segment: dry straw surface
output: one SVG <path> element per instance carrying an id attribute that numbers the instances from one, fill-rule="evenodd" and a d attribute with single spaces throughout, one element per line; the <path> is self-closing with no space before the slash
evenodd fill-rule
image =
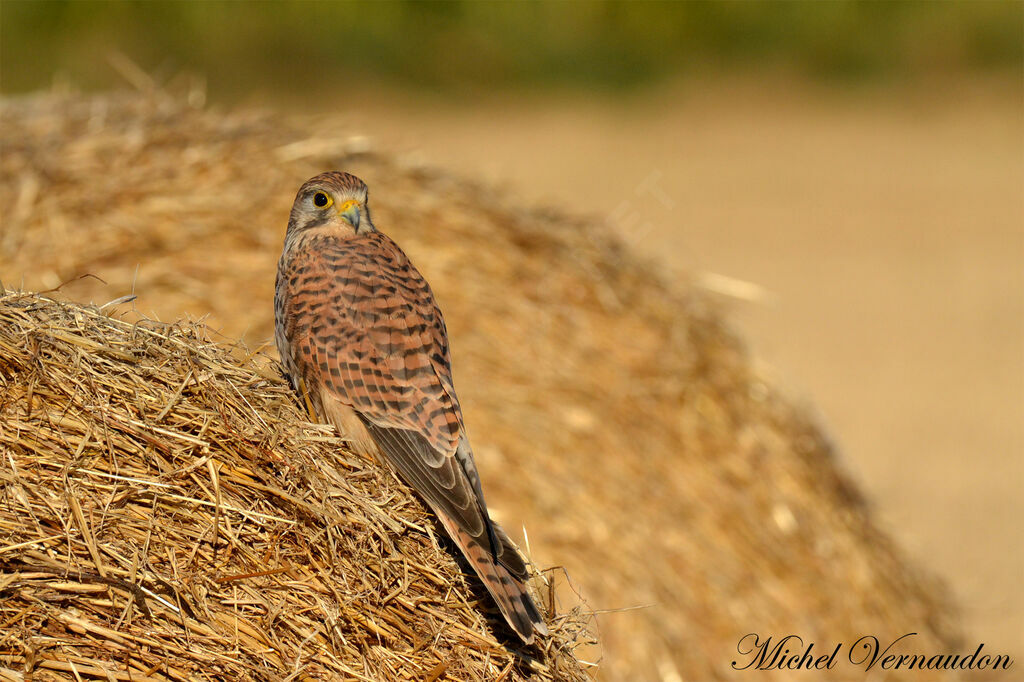
<path id="1" fill-rule="evenodd" d="M 0 446 L 6 455 L 0 473 L 4 491 L 0 507 L 0 624 L 0 679 L 51 679 L 54 672 L 128 680 L 261 679 L 523 679 L 585 679 L 568 646 L 584 636 L 581 619 L 561 615 L 539 651 L 510 652 L 488 632 L 477 595 L 467 589 L 456 562 L 433 541 L 434 525 L 422 506 L 380 467 L 348 451 L 329 429 L 305 422 L 281 377 L 209 342 L 203 326 L 124 322 L 107 317 L 101 309 L 54 302 L 34 295 L 8 293 L 0 297 Z"/>
<path id="2" fill-rule="evenodd" d="M 596 609 L 601 649 L 587 652 L 609 680 L 713 680 L 743 676 L 729 668 L 744 634 L 798 635 L 822 649 L 869 634 L 887 640 L 915 631 L 914 652 L 942 652 L 958 645 L 958 634 L 942 587 L 904 560 L 872 518 L 818 426 L 765 381 L 709 296 L 684 282 L 669 283 L 623 248 L 602 222 L 523 206 L 496 191 L 367 147 L 340 118 L 297 119 L 253 111 L 217 112 L 157 93 L 90 97 L 44 95 L 3 103 L 0 276 L 8 286 L 38 290 L 68 282 L 59 296 L 102 303 L 134 291 L 138 315 L 171 321 L 188 313 L 256 349 L 272 337 L 272 282 L 289 206 L 299 183 L 317 172 L 338 167 L 367 180 L 375 223 L 404 247 L 432 284 L 448 320 L 456 379 L 491 509 L 513 535 L 524 525 L 533 559 L 542 567 L 563 566 L 570 579 L 556 590 L 564 613 L 575 589 Z M 222 648 L 245 647 L 245 669 L 254 671 L 274 649 L 284 666 L 304 665 L 314 631 L 339 653 L 348 642 L 363 658 L 338 660 L 363 671 L 386 665 L 417 679 L 424 668 L 403 668 L 403 655 L 434 657 L 424 667 L 453 661 L 444 675 L 471 680 L 470 664 L 503 670 L 513 659 L 473 638 L 489 640 L 476 613 L 455 608 L 467 595 L 450 559 L 421 560 L 430 526 L 398 485 L 345 453 L 328 469 L 329 433 L 267 417 L 290 415 L 285 389 L 271 370 L 261 380 L 232 367 L 230 381 L 210 383 L 199 363 L 173 379 L 123 390 L 164 356 L 214 353 L 207 345 L 174 350 L 174 341 L 204 333 L 186 324 L 170 336 L 128 329 L 108 342 L 70 328 L 83 313 L 49 306 L 57 323 L 25 320 L 31 360 L 12 382 L 2 419 L 5 468 L 6 506 L 46 507 L 29 492 L 36 487 L 60 524 L 50 527 L 22 518 L 12 532 L 53 539 L 0 554 L 2 560 L 61 563 L 69 551 L 77 558 L 58 575 L 32 578 L 77 586 L 63 593 L 51 585 L 0 623 L 6 653 L 37 608 L 53 609 L 44 636 L 82 643 L 133 636 L 145 617 L 129 607 L 125 585 L 142 576 L 170 605 L 146 599 L 153 614 L 169 614 L 160 638 L 205 636 L 180 629 L 177 599 L 220 606 L 270 637 L 294 636 L 282 650 L 240 630 Z M 39 357 L 55 348 L 95 368 L 92 383 L 70 363 L 43 390 Z M 34 459 L 13 443 L 53 431 L 68 442 Z M 66 427 L 45 403 L 51 395 L 86 405 Z M 169 454 L 145 438 L 165 442 L 156 428 L 211 444 L 178 443 Z M 339 609 L 315 630 L 308 611 L 322 602 Z M 76 572 L 101 568 L 123 583 L 84 582 Z M 578 637 L 571 618 L 553 644 L 552 655 Z M 847 665 L 830 672 L 830 679 L 861 679 L 865 671 Z M 216 579 L 287 566 L 282 573 L 216 583 Z M 349 572 L 329 564 L 335 551 L 353 552 Z M 147 484 L 105 477 L 131 467 L 131 479 L 148 470 Z M 261 494 L 239 499 L 243 480 L 267 486 Z M 122 529 L 109 518 L 125 508 L 138 515 Z M 330 511 L 326 490 L 353 491 Z M 375 641 L 360 618 L 386 631 Z M 788 673 L 767 671 L 757 679 L 788 679 Z M 907 674 L 878 672 L 878 679 L 907 679 Z M 352 544 L 312 548 L 313 540 Z M 458 588 L 448 594 L 430 575 Z M 401 590 L 422 590 L 423 603 Z M 348 526 L 356 508 L 363 526 Z"/>

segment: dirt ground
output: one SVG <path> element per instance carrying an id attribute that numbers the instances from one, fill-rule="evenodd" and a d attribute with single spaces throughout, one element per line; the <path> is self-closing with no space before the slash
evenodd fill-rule
<path id="1" fill-rule="evenodd" d="M 525 199 L 608 217 L 637 248 L 676 270 L 703 273 L 706 285 L 733 299 L 736 325 L 790 393 L 815 408 L 879 512 L 880 520 L 917 560 L 948 580 L 965 613 L 968 636 L 997 650 L 1024 654 L 1024 546 L 1019 519 L 1024 518 L 1024 255 L 1024 108 L 1018 82 L 960 80 L 911 89 L 829 90 L 768 82 L 692 82 L 643 96 L 546 100 L 538 96 L 478 104 L 383 94 L 345 101 L 349 122 L 381 147 L 509 187 Z"/>

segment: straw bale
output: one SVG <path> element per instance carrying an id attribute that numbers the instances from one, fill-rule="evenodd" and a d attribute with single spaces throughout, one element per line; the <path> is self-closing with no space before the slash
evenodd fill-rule
<path id="1" fill-rule="evenodd" d="M 250 110 L 227 112 L 189 107 L 184 100 L 157 95 L 39 96 L 4 103 L 0 201 L 5 217 L 0 243 L 0 278 L 38 291 L 68 282 L 59 295 L 100 303 L 134 291 L 139 313 L 172 321 L 189 312 L 227 336 L 258 346 L 271 339 L 274 271 L 289 207 L 298 184 L 319 170 L 348 169 L 367 180 L 375 223 L 403 245 L 431 283 L 448 320 L 457 383 L 491 508 L 513 534 L 524 521 L 532 556 L 542 566 L 564 566 L 570 582 L 596 611 L 601 649 L 593 652 L 605 679 L 729 680 L 738 640 L 747 633 L 796 634 L 821 646 L 871 634 L 883 639 L 917 631 L 916 649 L 941 652 L 957 645 L 959 635 L 944 587 L 905 559 L 873 521 L 869 508 L 843 470 L 841 460 L 810 411 L 777 392 L 728 325 L 720 303 L 687 281 L 670 282 L 624 247 L 603 221 L 524 205 L 499 191 L 373 148 L 338 116 L 297 118 Z M 862 669 L 835 670 L 832 678 L 861 677 Z M 786 679 L 781 672 L 764 672 L 763 679 Z"/>
<path id="2" fill-rule="evenodd" d="M 587 639 L 576 614 L 556 617 L 553 635 L 537 652 L 507 648 L 490 633 L 481 610 L 490 602 L 469 589 L 454 559 L 435 540 L 435 529 L 423 506 L 373 462 L 350 453 L 329 428 L 305 422 L 281 376 L 241 348 L 227 349 L 211 344 L 202 325 L 120 322 L 97 309 L 11 292 L 0 296 L 0 485 L 0 621 L 3 625 L 0 667 L 50 680 L 52 671 L 118 679 L 427 679 L 586 679 L 571 653 L 571 643 Z"/>

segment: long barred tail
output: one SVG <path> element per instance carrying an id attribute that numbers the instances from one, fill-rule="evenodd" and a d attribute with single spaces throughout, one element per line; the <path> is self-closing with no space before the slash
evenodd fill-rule
<path id="1" fill-rule="evenodd" d="M 526 644 L 533 643 L 534 634 L 547 635 L 548 631 L 539 610 L 528 592 L 525 582 L 528 575 L 523 559 L 502 529 L 495 524 L 496 535 L 501 545 L 498 551 L 499 560 L 495 562 L 490 548 L 482 546 L 478 540 L 459 528 L 447 515 L 437 514 L 450 536 L 460 548 L 482 581 L 510 625 Z"/>

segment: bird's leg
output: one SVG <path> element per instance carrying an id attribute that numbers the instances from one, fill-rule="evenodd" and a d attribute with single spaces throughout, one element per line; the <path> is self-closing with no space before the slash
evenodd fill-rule
<path id="1" fill-rule="evenodd" d="M 303 399 L 303 403 L 307 413 L 308 420 L 313 423 L 320 423 L 317 415 L 309 396 L 304 380 L 300 377 L 298 381 L 299 392 Z"/>

